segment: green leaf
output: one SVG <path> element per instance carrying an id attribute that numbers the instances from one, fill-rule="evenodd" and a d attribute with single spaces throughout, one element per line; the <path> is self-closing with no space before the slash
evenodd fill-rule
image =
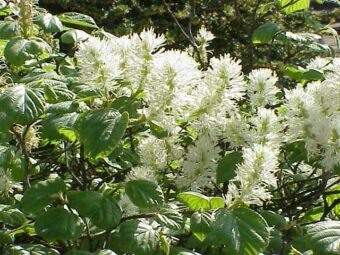
<path id="1" fill-rule="evenodd" d="M 71 29 L 64 33 L 63 34 L 61 37 L 61 42 L 67 44 L 74 44 L 85 40 L 89 38 L 90 36 L 90 35 L 83 31 L 75 29 Z"/>
<path id="2" fill-rule="evenodd" d="M 19 246 L 18 245 L 10 247 L 7 249 L 5 255 L 50 255 L 60 255 L 60 254 L 57 250 L 50 248 L 44 246 L 39 244 L 23 244 Z"/>
<path id="3" fill-rule="evenodd" d="M 59 20 L 60 18 L 61 22 L 68 26 L 72 26 L 88 28 L 94 28 L 94 29 L 98 28 L 93 18 L 87 15 L 79 13 L 73 12 L 67 12 L 60 15 L 59 16 Z"/>
<path id="4" fill-rule="evenodd" d="M 202 194 L 195 192 L 183 192 L 185 193 L 180 193 L 177 197 L 180 201 L 186 205 L 189 209 L 194 211 L 201 210 L 209 210 L 210 208 L 209 197 L 206 196 Z"/>
<path id="5" fill-rule="evenodd" d="M 46 113 L 62 114 L 71 113 L 72 113 L 78 110 L 79 108 L 79 102 L 75 101 L 66 101 L 62 102 L 49 105 L 46 109 Z"/>
<path id="6" fill-rule="evenodd" d="M 285 13 L 288 14 L 296 12 L 301 10 L 308 9 L 310 5 L 310 0 L 279 0 L 280 5 L 283 9 L 284 8 Z"/>
<path id="7" fill-rule="evenodd" d="M 0 222 L 3 222 L 11 225 L 20 226 L 24 224 L 27 220 L 24 214 L 19 210 L 10 206 L 4 205 L 0 205 Z"/>
<path id="8" fill-rule="evenodd" d="M 262 44 L 271 42 L 276 34 L 280 31 L 279 27 L 274 23 L 268 23 L 260 26 L 255 30 L 253 34 L 252 39 L 253 44 Z"/>
<path id="9" fill-rule="evenodd" d="M 12 21 L 0 21 L 0 39 L 6 39 L 4 40 L 10 39 L 18 35 L 19 30 L 16 22 Z"/>
<path id="10" fill-rule="evenodd" d="M 95 254 L 87 251 L 81 250 L 70 250 L 72 251 L 68 251 L 65 255 L 93 255 Z"/>
<path id="11" fill-rule="evenodd" d="M 218 162 L 218 166 L 216 172 L 216 181 L 218 184 L 222 183 L 227 182 L 233 178 L 235 177 L 235 175 L 236 165 L 241 163 L 243 161 L 242 154 L 243 153 L 238 152 L 233 152 L 228 154 Z"/>
<path id="12" fill-rule="evenodd" d="M 323 80 L 325 78 L 323 73 L 319 71 L 314 69 L 311 69 L 303 73 L 302 77 L 301 78 L 302 81 L 312 81 Z"/>
<path id="13" fill-rule="evenodd" d="M 23 85 L 17 85 L 7 89 L 0 97 L 0 108 L 15 122 L 19 124 L 26 124 L 30 123 L 35 120 L 44 113 L 44 99 L 40 92 L 30 88 Z"/>
<path id="14" fill-rule="evenodd" d="M 9 63 L 16 66 L 19 66 L 24 64 L 26 60 L 34 59 L 39 57 L 42 53 L 47 52 L 51 52 L 51 49 L 49 45 L 41 39 L 37 38 L 28 40 L 21 37 L 17 37 L 8 42 L 4 50 L 4 55 Z"/>
<path id="15" fill-rule="evenodd" d="M 213 216 L 206 212 L 196 212 L 191 216 L 190 221 L 190 229 L 193 234 L 201 241 L 203 241 L 209 233 L 211 230 L 211 226 L 213 223 Z"/>
<path id="16" fill-rule="evenodd" d="M 225 202 L 223 198 L 221 197 L 211 197 L 209 198 L 210 202 L 209 200 L 210 204 L 210 209 L 216 209 L 223 208 L 225 206 Z"/>
<path id="17" fill-rule="evenodd" d="M 128 182 L 127 183 L 125 189 L 126 193 L 130 199 L 132 203 L 141 208 L 151 208 L 156 207 L 162 205 L 164 201 L 164 197 L 163 193 L 161 189 L 158 185 L 153 182 L 145 180 L 133 180 Z"/>
<path id="18" fill-rule="evenodd" d="M 80 142 L 84 145 L 85 152 L 86 156 L 93 159 L 97 159 L 105 157 L 109 155 L 119 143 L 125 132 L 125 130 L 128 124 L 128 114 L 126 113 L 121 114 L 113 109 L 106 108 L 87 112 L 82 114 L 77 121 L 76 126 L 76 132 Z"/>
<path id="19" fill-rule="evenodd" d="M 304 73 L 304 70 L 300 70 L 302 69 L 297 66 L 290 65 L 286 66 L 283 72 L 285 73 L 283 74 L 289 77 L 294 80 L 300 81 Z"/>
<path id="20" fill-rule="evenodd" d="M 121 215 L 122 213 L 120 208 L 116 201 L 112 197 L 106 196 L 94 191 L 71 191 L 67 193 L 67 197 L 71 207 L 77 210 L 80 216 L 87 217 L 93 222 L 93 224 L 101 228 L 108 230 L 112 229 L 118 225 L 121 219 Z"/>
<path id="21" fill-rule="evenodd" d="M 134 220 L 122 223 L 119 228 L 119 231 L 113 234 L 109 244 L 110 248 L 118 252 L 125 253 L 131 253 L 137 255 L 160 255 L 159 248 L 160 236 L 158 232 L 153 229 L 151 225 Z"/>
<path id="22" fill-rule="evenodd" d="M 38 25 L 40 25 L 45 32 L 50 33 L 54 33 L 63 31 L 63 26 L 61 22 L 58 17 L 48 13 L 45 14 L 40 16 L 40 18 L 38 21 Z"/>
<path id="23" fill-rule="evenodd" d="M 281 215 L 274 213 L 276 212 L 268 211 L 263 211 L 262 210 L 261 215 L 266 221 L 269 226 L 272 227 L 276 226 L 277 227 L 282 227 L 286 222 L 285 218 Z"/>
<path id="24" fill-rule="evenodd" d="M 29 213 L 33 213 L 38 211 L 46 206 L 57 198 L 60 193 L 66 190 L 66 186 L 64 182 L 60 179 L 55 179 L 53 180 L 49 180 L 41 181 L 27 189 L 21 201 L 22 205 L 23 211 Z"/>
<path id="25" fill-rule="evenodd" d="M 338 185 L 333 188 L 334 189 L 329 190 L 329 192 L 339 192 L 339 193 L 332 194 L 327 196 L 326 200 L 329 205 L 330 205 L 334 202 L 336 201 L 334 200 L 340 199 L 340 189 L 340 185 Z M 338 203 L 333 209 L 334 214 L 340 216 L 340 203 Z"/>
<path id="26" fill-rule="evenodd" d="M 45 79 L 41 82 L 45 85 L 44 87 L 45 97 L 48 103 L 54 103 L 62 101 L 71 100 L 75 98 L 75 94 L 71 91 L 70 91 L 65 83 L 61 81 L 50 79 Z"/>
<path id="27" fill-rule="evenodd" d="M 159 214 L 158 212 L 157 217 L 161 224 L 171 229 L 175 229 L 178 230 L 182 228 L 184 224 L 183 218 L 181 214 L 177 211 L 173 209 L 167 208 L 162 208 L 159 210 Z"/>
<path id="28" fill-rule="evenodd" d="M 265 250 L 269 242 L 269 229 L 266 222 L 261 215 L 250 209 L 244 207 L 240 207 L 231 211 L 227 209 L 220 209 L 216 215 L 216 219 L 212 227 L 212 230 L 206 238 L 207 242 L 213 245 L 226 245 L 230 253 L 230 254 L 241 255 L 257 255 Z"/>
<path id="29" fill-rule="evenodd" d="M 105 249 L 107 250 L 102 250 L 97 252 L 96 255 L 118 255 L 116 253 L 110 250 L 109 250 Z"/>
<path id="30" fill-rule="evenodd" d="M 194 252 L 190 250 L 180 247 L 171 247 L 170 255 L 201 255 L 200 253 Z"/>
<path id="31" fill-rule="evenodd" d="M 195 192 L 183 192 L 185 193 L 180 193 L 177 197 L 180 201 L 186 205 L 189 209 L 194 211 L 201 210 L 206 210 L 222 208 L 224 207 L 224 199 L 220 197 L 208 197 L 202 194 Z"/>
<path id="32" fill-rule="evenodd" d="M 8 131 L 11 126 L 13 123 L 12 119 L 7 114 L 3 112 L 0 112 L 0 124 L 1 122 L 0 128 L 0 132 Z M 1 96 L 0 99 L 1 101 Z"/>
<path id="33" fill-rule="evenodd" d="M 83 227 L 79 219 L 79 218 L 62 208 L 52 208 L 46 212 L 36 219 L 34 226 L 37 234 L 49 240 L 71 240 L 79 238 L 82 235 Z"/>
<path id="34" fill-rule="evenodd" d="M 309 243 L 315 253 L 319 255 L 325 255 L 340 254 L 340 221 L 334 221 L 328 220 L 330 221 L 324 221 L 313 224 L 306 226 L 307 232 L 307 236 L 309 239 Z"/>
<path id="35" fill-rule="evenodd" d="M 56 140 L 67 139 L 71 141 L 75 141 L 76 137 L 75 136 L 74 130 L 74 126 L 79 115 L 78 113 L 65 113 L 67 114 L 59 115 L 52 115 L 47 118 L 41 122 L 42 128 L 42 137 L 47 138 L 50 140 Z"/>

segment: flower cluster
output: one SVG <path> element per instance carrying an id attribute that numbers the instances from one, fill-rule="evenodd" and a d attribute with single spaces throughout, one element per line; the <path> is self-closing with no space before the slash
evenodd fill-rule
<path id="1" fill-rule="evenodd" d="M 282 91 L 277 87 L 278 79 L 275 73 L 269 69 L 255 69 L 247 76 L 243 75 L 240 61 L 234 59 L 229 55 L 211 58 L 208 70 L 201 70 L 199 65 L 189 53 L 176 50 L 163 50 L 164 37 L 157 35 L 151 30 L 147 30 L 138 35 L 125 36 L 120 38 L 112 37 L 102 40 L 91 38 L 80 46 L 77 56 L 80 73 L 80 79 L 84 82 L 107 89 L 111 98 L 123 95 L 141 99 L 141 106 L 138 111 L 150 125 L 155 125 L 168 134 L 158 139 L 148 130 L 141 134 L 137 152 L 140 158 L 140 165 L 134 166 L 128 175 L 128 179 L 144 179 L 156 182 L 165 177 L 171 179 L 180 190 L 207 190 L 216 188 L 215 176 L 219 160 L 227 153 L 233 150 L 243 151 L 243 163 L 237 165 L 235 176 L 228 184 L 228 192 L 225 197 L 230 206 L 240 203 L 260 205 L 266 200 L 271 199 L 270 187 L 275 187 L 280 156 L 280 152 L 285 145 L 298 141 L 303 141 L 310 157 L 322 156 L 321 164 L 327 171 L 340 164 L 340 113 L 340 86 L 339 82 L 340 64 L 339 59 L 330 60 L 319 58 L 314 60 L 305 68 L 317 70 L 324 75 L 325 80 L 301 84 L 292 89 Z M 202 28 L 198 37 L 206 47 L 214 35 Z M 310 172 L 310 166 L 305 164 L 301 171 Z"/>

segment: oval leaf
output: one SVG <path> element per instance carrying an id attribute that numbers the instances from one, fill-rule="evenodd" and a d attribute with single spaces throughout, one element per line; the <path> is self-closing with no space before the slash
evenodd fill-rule
<path id="1" fill-rule="evenodd" d="M 38 57 L 44 52 L 50 52 L 51 50 L 47 43 L 40 39 L 33 39 L 29 40 L 19 37 L 17 37 L 8 42 L 4 50 L 4 55 L 6 58 L 8 62 L 14 65 L 19 66 L 24 64 L 26 60 L 34 59 Z"/>
<path id="2" fill-rule="evenodd" d="M 77 210 L 81 216 L 90 218 L 94 225 L 107 230 L 112 229 L 118 225 L 121 219 L 121 210 L 119 206 L 113 198 L 106 196 L 94 191 L 71 191 L 67 193 L 67 197 L 71 207 Z"/>
<path id="3" fill-rule="evenodd" d="M 60 15 L 59 18 L 65 25 L 70 26 L 93 28 L 95 29 L 98 28 L 93 18 L 87 15 L 75 12 L 67 12 Z"/>
<path id="4" fill-rule="evenodd" d="M 83 227 L 79 219 L 74 215 L 62 208 L 52 208 L 36 219 L 35 225 L 34 226 L 37 234 L 49 240 L 71 240 L 79 238 L 82 235 Z"/>
<path id="5" fill-rule="evenodd" d="M 267 43 L 271 42 L 275 35 L 279 30 L 279 27 L 274 23 L 267 23 L 269 24 L 264 24 L 260 26 L 255 30 L 253 34 L 252 39 L 253 44 L 260 44 Z"/>
<path id="6" fill-rule="evenodd" d="M 109 245 L 109 247 L 113 249 L 118 252 L 135 254 L 138 255 L 160 255 L 159 248 L 160 236 L 158 232 L 153 229 L 151 225 L 135 220 L 122 223 L 119 228 L 119 231 L 112 235 Z"/>
<path id="7" fill-rule="evenodd" d="M 76 126 L 76 130 L 79 140 L 84 146 L 86 156 L 90 158 L 95 159 L 102 158 L 108 156 L 112 152 L 123 136 L 128 123 L 128 115 L 126 112 L 121 114 L 115 110 L 111 109 L 102 109 L 83 113 L 77 121 Z"/>
<path id="8" fill-rule="evenodd" d="M 61 22 L 57 16 L 53 16 L 52 14 L 48 13 L 46 14 L 41 16 L 38 22 L 38 24 L 42 27 L 45 32 L 50 33 L 60 32 L 63 31 L 63 26 Z"/>
<path id="9" fill-rule="evenodd" d="M 194 211 L 201 210 L 209 210 L 210 208 L 210 206 L 209 197 L 206 196 L 202 194 L 194 192 L 183 192 L 185 193 L 181 193 L 177 196 L 179 200 L 185 204 L 189 209 Z"/>
<path id="10" fill-rule="evenodd" d="M 130 199 L 132 203 L 141 208 L 149 208 L 156 207 L 163 204 L 164 200 L 164 196 L 162 191 L 160 187 L 156 184 L 150 181 L 144 180 L 132 180 L 127 183 L 125 189 L 126 193 Z"/>
<path id="11" fill-rule="evenodd" d="M 268 225 L 261 215 L 251 209 L 240 207 L 231 211 L 226 209 L 220 209 L 216 216 L 216 220 L 213 225 L 212 229 L 207 238 L 208 242 L 213 245 L 226 245 L 230 253 L 230 254 L 245 255 L 257 255 L 263 251 L 267 246 L 269 242 L 269 237 L 270 237 Z"/>
<path id="12" fill-rule="evenodd" d="M 23 210 L 28 213 L 33 213 L 38 211 L 46 206 L 58 197 L 59 193 L 60 193 L 66 190 L 66 186 L 64 182 L 60 179 L 56 179 L 54 180 L 48 180 L 42 181 L 32 186 L 25 192 L 23 197 L 21 201 Z"/>
<path id="13" fill-rule="evenodd" d="M 236 165 L 242 162 L 243 161 L 242 154 L 243 153 L 237 152 L 233 152 L 228 154 L 218 162 L 218 166 L 216 172 L 216 180 L 218 184 L 226 182 L 232 179 L 235 175 Z"/>
<path id="14" fill-rule="evenodd" d="M 44 113 L 45 102 L 43 97 L 39 92 L 32 89 L 23 85 L 18 85 L 8 89 L 0 96 L 0 109 L 8 115 L 15 122 L 19 124 L 26 124 L 30 123 L 36 119 Z"/>
<path id="15" fill-rule="evenodd" d="M 340 221 L 323 221 L 307 226 L 307 237 L 308 235 L 310 245 L 315 253 L 316 254 L 323 255 L 336 254 L 340 254 Z"/>

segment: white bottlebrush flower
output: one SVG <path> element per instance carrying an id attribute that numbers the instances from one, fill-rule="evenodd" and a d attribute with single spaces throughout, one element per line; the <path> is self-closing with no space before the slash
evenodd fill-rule
<path id="1" fill-rule="evenodd" d="M 198 64 L 190 56 L 183 52 L 177 51 L 167 51 L 154 57 L 154 58 L 148 79 L 144 86 L 144 97 L 147 107 L 145 110 L 146 115 L 149 120 L 157 121 L 162 127 L 167 128 L 169 132 L 173 132 L 176 126 L 176 121 L 188 118 L 193 109 L 197 108 L 196 91 L 196 87 L 201 78 L 201 73 L 198 69 Z"/>
<path id="2" fill-rule="evenodd" d="M 266 105 L 274 105 L 277 100 L 276 95 L 280 90 L 274 85 L 277 83 L 278 79 L 275 73 L 274 73 L 269 69 L 258 69 L 252 71 L 249 75 L 249 81 L 247 89 L 247 93 L 249 97 L 251 104 L 256 107 L 263 107 Z"/>
<path id="3" fill-rule="evenodd" d="M 212 91 L 214 96 L 212 99 L 218 100 L 214 103 L 222 102 L 228 104 L 230 100 L 236 100 L 240 99 L 244 96 L 245 86 L 244 78 L 242 72 L 242 67 L 240 61 L 232 58 L 230 55 L 224 55 L 219 58 L 212 58 L 210 61 L 211 67 L 206 73 L 205 81 L 208 88 Z M 233 105 L 232 103 L 229 104 Z"/>
<path id="4" fill-rule="evenodd" d="M 212 136 L 218 137 L 222 132 L 227 122 L 227 116 L 228 114 L 232 115 L 236 108 L 236 101 L 241 99 L 244 96 L 245 86 L 244 78 L 242 72 L 242 68 L 239 61 L 232 58 L 228 55 L 224 55 L 219 58 L 212 58 L 210 62 L 212 67 L 206 71 L 205 77 L 203 83 L 198 88 L 199 94 L 202 95 L 199 108 L 194 115 L 198 121 L 192 126 L 196 127 L 198 132 L 202 132 L 202 130 L 209 130 L 209 134 Z"/>
<path id="5" fill-rule="evenodd" d="M 107 90 L 113 90 L 115 84 L 115 80 L 120 76 L 121 72 L 119 65 L 120 61 L 118 56 L 113 50 L 109 41 L 105 40 L 101 40 L 97 38 L 91 37 L 89 39 L 79 45 L 79 49 L 76 54 L 79 69 L 80 77 L 81 81 L 88 85 L 93 86 L 104 88 Z"/>
<path id="6" fill-rule="evenodd" d="M 14 189 L 22 190 L 22 186 L 20 184 L 13 181 L 10 175 L 10 172 L 1 168 L 0 169 L 0 197 L 3 196 L 7 196 L 11 193 L 12 193 Z"/>
<path id="7" fill-rule="evenodd" d="M 159 35 L 155 33 L 154 32 L 153 28 L 149 29 L 146 29 L 141 32 L 138 37 L 139 37 L 140 41 L 140 49 L 142 54 L 146 57 L 160 49 L 164 44 L 165 42 L 165 38 L 163 34 Z"/>
<path id="8" fill-rule="evenodd" d="M 333 115 L 330 121 L 330 130 L 328 138 L 327 143 L 323 145 L 324 154 L 324 158 L 322 159 L 321 164 L 326 168 L 324 169 L 330 170 L 335 166 L 340 166 L 340 112 L 336 112 L 338 113 Z"/>
<path id="9" fill-rule="evenodd" d="M 140 165 L 142 166 L 133 167 L 127 176 L 127 180 L 146 180 L 151 181 L 157 183 L 157 174 L 158 172 L 150 166 L 148 165 Z"/>
<path id="10" fill-rule="evenodd" d="M 308 109 L 312 109 L 314 102 L 312 96 L 306 93 L 301 85 L 292 90 L 285 90 L 286 101 L 284 105 L 285 110 L 284 114 L 285 122 L 288 127 L 286 134 L 286 140 L 289 142 L 293 142 L 300 138 L 304 136 L 308 131 L 310 127 L 309 123 L 305 123 L 305 120 L 309 118 Z"/>
<path id="11" fill-rule="evenodd" d="M 167 165 L 167 149 L 165 140 L 159 139 L 153 136 L 149 135 L 149 136 L 141 138 L 141 142 L 138 148 L 138 153 L 140 157 L 141 161 L 142 164 L 150 166 L 150 167 L 156 171 L 164 169 Z"/>
<path id="12" fill-rule="evenodd" d="M 250 118 L 250 122 L 253 127 L 249 136 L 249 138 L 252 143 L 265 144 L 269 144 L 275 147 L 279 145 L 283 141 L 282 136 L 281 131 L 282 133 L 283 127 L 280 122 L 280 118 L 275 114 L 274 110 L 262 108 L 258 108 L 257 113 Z"/>
<path id="13" fill-rule="evenodd" d="M 307 65 L 306 69 L 313 69 L 321 71 L 327 70 L 331 65 L 331 60 L 329 59 L 319 57 L 315 57 L 317 58 L 312 59 L 310 63 Z"/>
<path id="14" fill-rule="evenodd" d="M 228 118 L 225 127 L 223 134 L 224 140 L 229 143 L 231 148 L 236 148 L 240 147 L 247 146 L 251 140 L 252 139 L 250 130 L 250 126 L 248 122 L 248 119 L 240 114 L 235 114 L 235 115 Z"/>
<path id="15" fill-rule="evenodd" d="M 336 165 L 340 163 L 339 153 L 340 149 L 339 139 L 340 129 L 340 116 L 339 112 L 340 106 L 340 83 L 334 78 L 337 74 L 332 72 L 326 75 L 327 78 L 321 82 L 315 82 L 307 84 L 306 88 L 298 87 L 290 91 L 286 90 L 286 101 L 284 105 L 284 116 L 287 127 L 286 133 L 289 141 L 303 140 L 309 157 L 313 158 L 321 156 L 322 160 L 321 162 L 326 170 L 330 170 Z"/>
<path id="16" fill-rule="evenodd" d="M 199 43 L 203 43 L 206 44 L 215 38 L 215 36 L 203 26 L 199 29 L 197 36 L 196 35 L 196 39 Z"/>
<path id="17" fill-rule="evenodd" d="M 217 162 L 220 157 L 220 148 L 218 148 L 216 142 L 211 139 L 208 134 L 203 134 L 205 135 L 200 136 L 193 146 L 190 146 L 185 160 L 183 164 L 182 175 L 177 178 L 176 182 L 177 186 L 181 189 L 194 190 L 198 190 L 206 188 L 212 188 L 213 184 L 212 182 L 215 177 L 215 171 L 217 167 Z"/>
<path id="18" fill-rule="evenodd" d="M 237 166 L 235 179 L 232 179 L 228 187 L 228 193 L 225 200 L 231 205 L 232 205 L 242 202 L 248 204 L 255 204 L 261 206 L 263 202 L 271 198 L 268 188 L 269 186 L 276 187 L 276 179 L 275 174 L 278 169 L 278 158 L 277 160 L 278 150 L 270 146 L 266 145 L 255 144 L 250 148 L 244 148 L 243 155 L 244 162 Z"/>

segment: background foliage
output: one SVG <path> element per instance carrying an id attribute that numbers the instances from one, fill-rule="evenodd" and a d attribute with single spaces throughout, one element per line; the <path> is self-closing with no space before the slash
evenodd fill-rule
<path id="1" fill-rule="evenodd" d="M 309 1 L 224 1 L 57 1 L 18 1 L 0 1 L 0 253 L 7 255 L 38 254 L 96 255 L 133 254 L 138 255 L 261 254 L 340 254 L 339 187 L 339 63 L 337 43 L 338 34 L 326 24 L 335 21 L 336 9 L 329 15 L 317 15 L 309 9 Z M 322 43 L 318 34 L 332 36 L 336 46 L 331 47 Z M 165 37 L 160 36 L 145 28 L 151 26 Z M 242 59 L 243 66 L 229 55 Z M 41 7 L 50 8 L 53 15 Z M 102 26 L 114 35 L 103 31 Z"/>

